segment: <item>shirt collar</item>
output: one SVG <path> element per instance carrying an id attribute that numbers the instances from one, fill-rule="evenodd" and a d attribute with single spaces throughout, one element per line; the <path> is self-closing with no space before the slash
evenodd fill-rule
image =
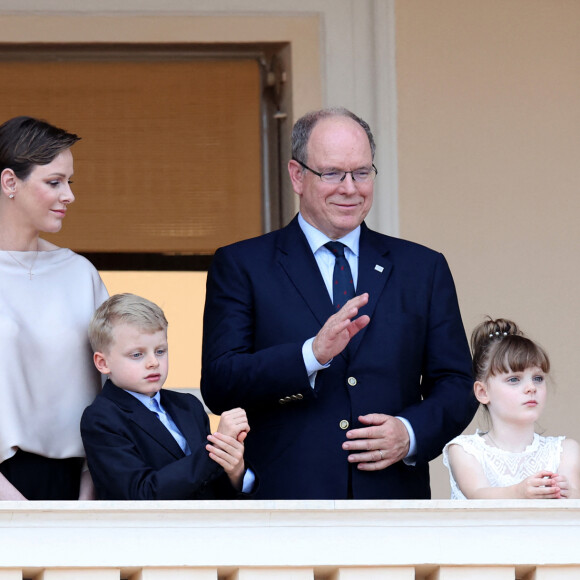
<path id="1" fill-rule="evenodd" d="M 313 253 L 315 253 L 325 244 L 330 241 L 339 241 L 347 246 L 355 256 L 359 256 L 360 233 L 361 229 L 360 224 L 357 228 L 338 240 L 333 240 L 329 238 L 324 234 L 306 221 L 300 213 L 298 215 L 298 222 L 304 234 Z"/>
<path id="2" fill-rule="evenodd" d="M 131 395 L 144 404 L 147 408 L 151 408 L 151 399 L 155 399 L 160 405 L 160 394 L 159 390 L 153 397 L 151 397 L 145 394 L 123 389 L 126 392 Z"/>

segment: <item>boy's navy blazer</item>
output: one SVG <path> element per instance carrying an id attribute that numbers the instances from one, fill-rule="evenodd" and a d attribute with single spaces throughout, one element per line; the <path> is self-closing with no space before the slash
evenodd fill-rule
<path id="1" fill-rule="evenodd" d="M 312 390 L 302 357 L 303 342 L 315 335 L 334 312 L 331 300 L 308 242 L 295 218 L 288 226 L 274 232 L 219 249 L 214 257 L 207 284 L 201 389 L 205 402 L 215 414 L 237 405 L 246 409 L 251 430 L 246 440 L 246 456 L 260 474 L 260 486 L 256 499 L 363 499 L 430 498 L 428 462 L 440 454 L 445 443 L 463 431 L 477 409 L 472 389 L 471 359 L 451 274 L 443 255 L 418 244 L 383 235 L 361 225 L 357 294 L 369 292 L 369 301 L 359 314 L 368 314 L 371 322 L 350 341 L 349 346 L 318 374 Z M 378 412 L 408 419 L 418 440 L 415 465 L 399 463 L 381 471 L 365 472 L 352 468 L 342 447 L 347 429 L 363 427 L 358 416 Z"/>
<path id="2" fill-rule="evenodd" d="M 162 405 L 172 418 L 187 441 L 192 455 L 186 456 L 173 437 L 154 413 L 145 407 L 139 400 L 107 380 L 102 391 L 91 405 L 85 409 L 81 421 L 81 432 L 91 474 L 99 499 L 129 500 L 224 499 L 238 496 L 222 467 L 213 461 L 205 448 L 209 431 L 209 419 L 202 405 L 193 395 L 164 389 L 160 391 Z"/>

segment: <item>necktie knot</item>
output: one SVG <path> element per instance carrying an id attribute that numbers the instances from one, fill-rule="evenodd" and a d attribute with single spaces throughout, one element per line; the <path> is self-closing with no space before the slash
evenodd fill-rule
<path id="1" fill-rule="evenodd" d="M 325 247 L 329 249 L 332 252 L 335 257 L 344 257 L 344 250 L 345 246 L 343 243 L 334 241 L 335 242 L 329 242 L 325 244 Z"/>

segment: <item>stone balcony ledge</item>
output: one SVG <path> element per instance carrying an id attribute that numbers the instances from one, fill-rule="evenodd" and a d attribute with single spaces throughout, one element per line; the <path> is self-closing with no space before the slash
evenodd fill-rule
<path id="1" fill-rule="evenodd" d="M 204 501 L 104 502 L 0 502 L 0 578 L 59 578 L 64 576 L 37 576 L 47 570 L 76 570 L 75 575 L 66 578 L 84 578 L 83 570 L 111 572 L 111 576 L 85 576 L 94 578 L 144 578 L 142 570 L 167 570 L 159 578 L 171 578 L 170 569 L 211 572 L 207 578 L 277 578 L 287 569 L 307 571 L 291 578 L 347 578 L 340 570 L 392 571 L 409 571 L 409 576 L 375 575 L 371 578 L 468 578 L 463 569 L 487 571 L 486 578 L 580 578 L 580 500 L 382 501 L 326 501 Z M 265 576 L 239 576 L 242 570 L 270 570 Z M 440 570 L 463 570 L 460 576 L 445 576 Z M 508 571 L 506 575 L 494 576 L 493 570 Z M 14 576 L 2 576 L 3 572 L 16 571 Z M 359 571 L 353 578 L 367 577 Z M 186 578 L 202 578 L 198 574 Z"/>

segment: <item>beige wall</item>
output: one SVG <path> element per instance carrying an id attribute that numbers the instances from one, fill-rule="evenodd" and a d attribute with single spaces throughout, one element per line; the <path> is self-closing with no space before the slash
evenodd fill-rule
<path id="1" fill-rule="evenodd" d="M 400 235 L 444 252 L 454 273 L 466 328 L 469 332 L 486 315 L 511 317 L 547 348 L 552 360 L 556 385 L 542 424 L 547 434 L 565 434 L 580 440 L 580 424 L 577 420 L 580 392 L 576 370 L 580 339 L 578 292 L 580 285 L 580 233 L 577 223 L 580 213 L 580 2 L 560 0 L 398 0 L 396 4 Z M 446 497 L 446 475 L 435 477 L 434 494 Z"/>
<path id="2" fill-rule="evenodd" d="M 100 274 L 110 294 L 129 292 L 143 296 L 155 302 L 163 309 L 169 323 L 168 334 L 170 364 L 166 387 L 171 388 L 198 388 L 201 374 L 201 333 L 205 295 L 206 272 L 129 272 L 107 271 Z"/>

